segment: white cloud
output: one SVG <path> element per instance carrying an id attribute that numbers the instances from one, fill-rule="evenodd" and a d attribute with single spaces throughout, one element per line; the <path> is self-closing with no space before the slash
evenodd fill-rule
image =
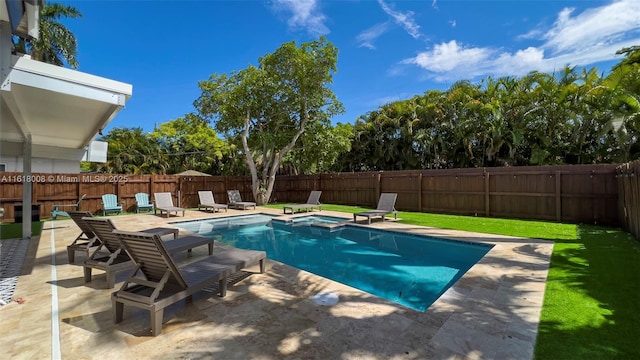
<path id="1" fill-rule="evenodd" d="M 455 28 L 457 24 L 456 20 L 450 20 L 449 23 L 451 26 Z"/>
<path id="2" fill-rule="evenodd" d="M 440 81 L 472 78 L 482 76 L 524 75 L 533 70 L 549 72 L 562 68 L 566 65 L 583 66 L 616 59 L 615 51 L 627 47 L 640 44 L 640 0 L 618 0 L 604 6 L 589 9 L 572 17 L 574 9 L 563 9 L 550 29 L 534 29 L 519 37 L 527 39 L 536 38 L 544 42 L 538 47 L 531 47 L 510 52 L 498 47 L 476 47 L 459 43 L 455 40 L 435 45 L 431 48 L 419 53 L 414 57 L 404 60 L 401 64 L 413 64 L 427 71 L 429 77 Z"/>
<path id="3" fill-rule="evenodd" d="M 420 27 L 414 19 L 414 12 L 410 11 L 404 12 L 394 10 L 382 0 L 378 0 L 379 5 L 381 6 L 382 10 L 394 19 L 396 23 L 403 27 L 407 33 L 415 39 L 419 39 L 422 35 L 420 32 Z"/>
<path id="4" fill-rule="evenodd" d="M 640 0 L 621 0 L 602 7 L 589 9 L 578 15 L 571 17 L 575 10 L 570 8 L 563 9 L 559 14 L 554 26 L 543 35 L 543 39 L 547 41 L 545 47 L 549 48 L 555 53 L 560 53 L 584 50 L 584 46 L 596 47 L 623 39 L 629 30 L 637 33 L 640 28 Z"/>
<path id="5" fill-rule="evenodd" d="M 290 27 L 295 29 L 302 28 L 306 29 L 311 35 L 324 35 L 329 33 L 330 31 L 325 24 L 326 16 L 317 8 L 318 0 L 274 0 L 273 6 L 277 11 L 288 12 L 292 14 L 287 23 Z"/>
<path id="6" fill-rule="evenodd" d="M 373 26 L 365 30 L 358 35 L 356 39 L 359 43 L 359 47 L 366 47 L 370 49 L 375 49 L 374 41 L 388 30 L 388 22 L 383 22 L 385 23 L 380 23 Z"/>

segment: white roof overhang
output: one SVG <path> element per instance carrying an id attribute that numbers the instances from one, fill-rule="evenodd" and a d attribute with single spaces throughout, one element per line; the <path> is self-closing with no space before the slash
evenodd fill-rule
<path id="1" fill-rule="evenodd" d="M 115 116 L 125 105 L 132 94 L 132 85 L 41 62 L 33 60 L 26 56 L 17 56 L 13 55 L 9 73 L 0 86 L 1 99 L 0 110 L 0 141 L 21 142 L 30 134 L 32 145 L 38 145 L 71 149 L 85 149 L 92 140 Z"/>

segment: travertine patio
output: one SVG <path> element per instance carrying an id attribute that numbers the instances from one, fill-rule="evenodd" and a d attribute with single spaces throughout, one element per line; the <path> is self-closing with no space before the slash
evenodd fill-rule
<path id="1" fill-rule="evenodd" d="M 66 247 L 80 232 L 71 220 L 45 222 L 43 234 L 32 242 L 13 297 L 26 300 L 22 305 L 14 301 L 0 308 L 0 347 L 8 359 L 162 358 L 235 359 L 530 359 L 533 353 L 553 242 L 429 228 L 392 222 L 374 222 L 371 226 L 495 244 L 490 252 L 425 312 L 418 312 L 352 288 L 270 260 L 265 274 L 253 273 L 238 277 L 224 298 L 216 296 L 213 289 L 197 295 L 192 303 L 179 302 L 165 311 L 163 333 L 156 337 L 150 336 L 150 320 L 147 312 L 125 307 L 125 320 L 119 324 L 112 323 L 110 294 L 114 289 L 106 289 L 104 274 L 96 272 L 92 283 L 84 284 L 82 266 L 68 264 Z M 119 228 L 130 230 L 159 226 L 186 219 L 206 218 L 260 212 L 280 215 L 282 211 L 258 207 L 254 210 L 212 214 L 198 211 L 188 211 L 185 217 L 166 218 L 147 214 L 110 217 Z M 325 292 L 337 293 L 340 301 L 330 306 L 316 304 L 311 298 Z M 185 253 L 177 256 L 178 261 L 188 261 L 206 255 L 206 247 L 201 247 L 190 256 Z M 351 218 L 349 214 L 322 211 L 322 214 Z M 81 263 L 83 256 L 78 253 L 75 263 Z M 124 280 L 127 274 L 120 274 L 118 281 Z"/>

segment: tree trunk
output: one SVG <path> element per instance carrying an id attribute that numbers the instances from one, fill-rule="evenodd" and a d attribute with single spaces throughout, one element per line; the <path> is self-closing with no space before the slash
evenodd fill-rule
<path id="1" fill-rule="evenodd" d="M 292 139 L 285 147 L 278 151 L 273 150 L 275 155 L 271 164 L 264 164 L 265 168 L 262 174 L 262 178 L 258 178 L 258 174 L 256 166 L 247 143 L 247 139 L 249 128 L 249 112 L 245 120 L 245 129 L 242 135 L 242 142 L 252 179 L 252 191 L 257 205 L 263 205 L 268 203 L 272 193 L 275 183 L 276 174 L 282 158 L 294 147 L 298 139 L 305 130 L 306 124 L 309 120 L 309 116 L 303 111 L 305 115 L 301 120 L 299 130 Z"/>

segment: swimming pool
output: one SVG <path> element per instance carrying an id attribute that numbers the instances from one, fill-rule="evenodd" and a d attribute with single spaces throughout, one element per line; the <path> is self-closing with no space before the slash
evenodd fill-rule
<path id="1" fill-rule="evenodd" d="M 269 258 L 341 283 L 423 312 L 447 289 L 463 276 L 466 271 L 478 261 L 491 249 L 490 245 L 468 243 L 347 225 L 331 229 L 310 225 L 302 226 L 277 220 L 267 215 L 257 214 L 216 219 L 175 223 L 178 227 L 217 239 L 234 247 L 266 251 Z"/>

